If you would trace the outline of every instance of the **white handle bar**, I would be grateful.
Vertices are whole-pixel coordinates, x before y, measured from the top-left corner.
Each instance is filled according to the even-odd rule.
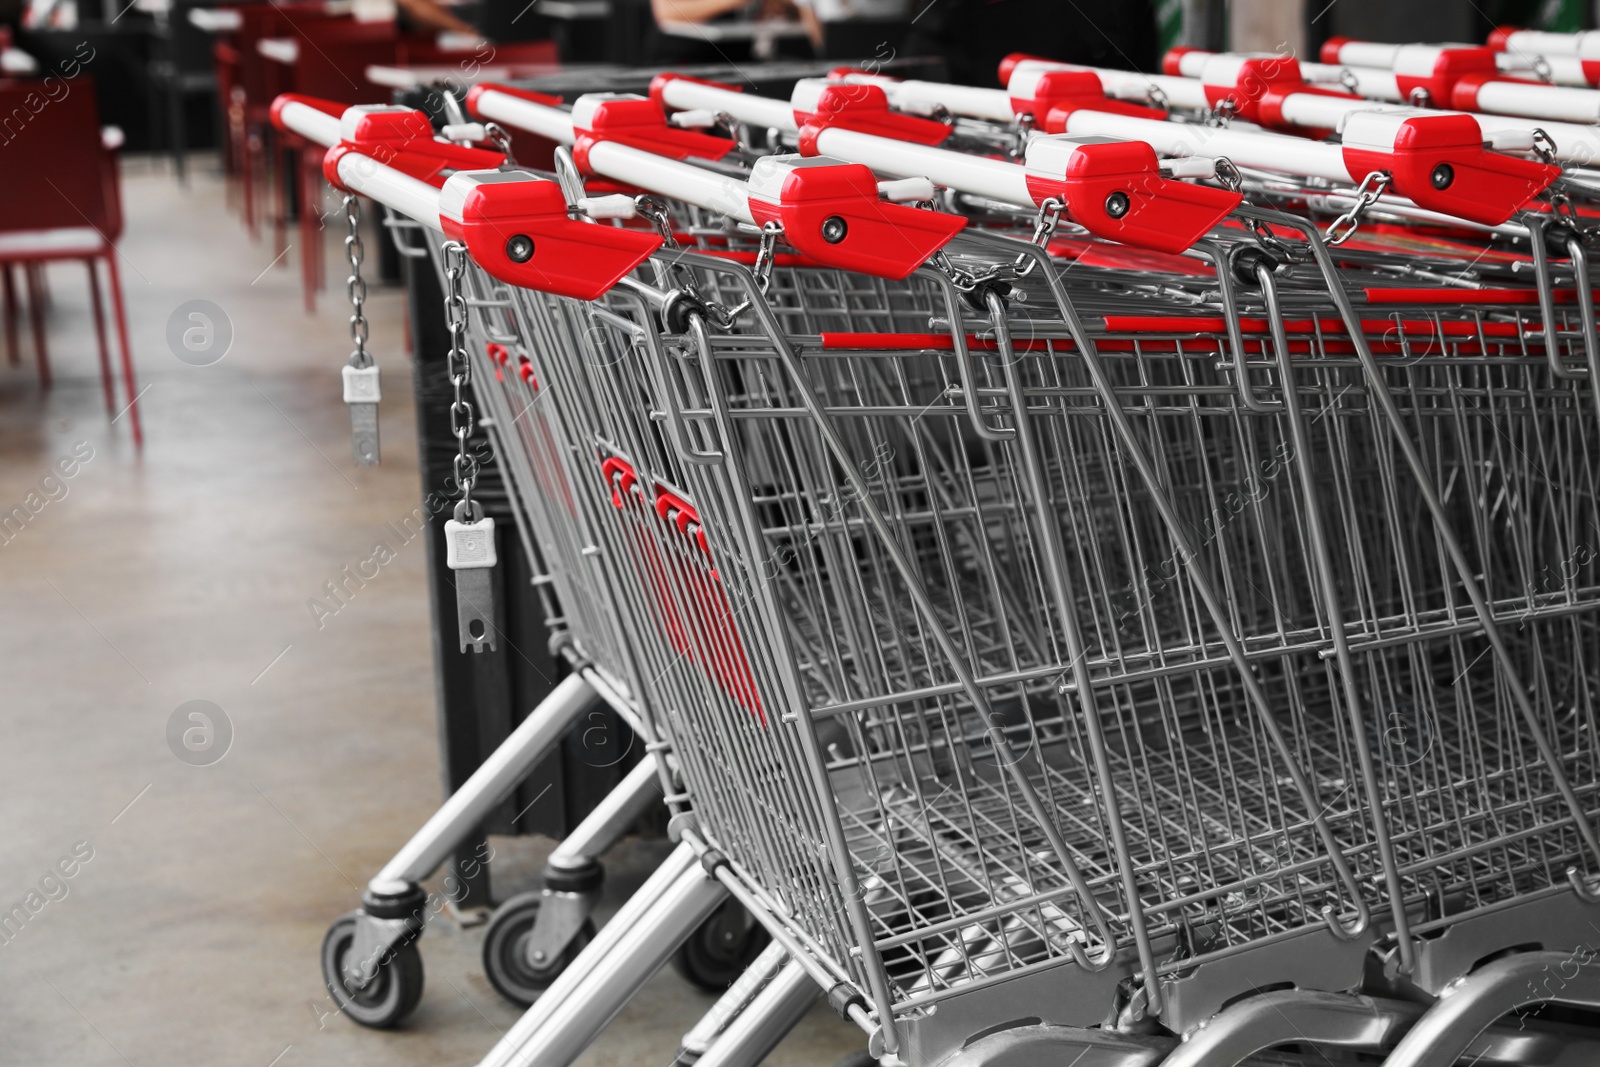
[[[439,218],[440,191],[431,185],[387,166],[362,153],[351,151],[339,157],[337,171],[341,182],[352,191],[368,197],[437,231],[443,231]]]
[[[576,138],[570,114],[562,110],[531,102],[505,93],[484,91],[476,99],[475,109],[485,118],[543,136],[560,144],[571,145]]]
[[[748,204],[748,185],[742,181],[614,142],[598,141],[588,148],[588,165],[595,173],[689,203],[747,223],[755,223]],[[565,145],[572,145],[577,137],[570,112],[493,90],[480,91],[474,105],[481,115],[505,125],[533,132]]]
[[[1550,56],[1580,56],[1600,49],[1600,35],[1593,32],[1559,33],[1525,30],[1510,32],[1505,39],[1505,52]]]
[[[794,132],[798,129],[792,107],[785,102],[745,94],[716,86],[675,78],[665,83],[661,90],[662,101],[669,108],[680,111],[704,110],[729,114],[739,121],[760,127],[774,128],[784,132]]]
[[[439,213],[439,190],[427,183],[400,172],[363,153],[350,151],[340,157],[337,168],[339,178],[348,189],[381,203],[435,230],[440,230]],[[341,119],[295,100],[284,104],[279,111],[279,119],[286,128],[319,145],[329,147],[341,143]]]
[[[285,127],[297,134],[319,145],[330,147],[341,142],[340,118],[297,101],[291,101],[284,104],[278,114]]]
[[[1066,131],[1074,135],[1103,136],[1146,141],[1158,154],[1177,157],[1202,156],[1213,159],[1224,156],[1242,166],[1305,177],[1316,177],[1341,182],[1353,181],[1340,146],[1270,133],[1198,126],[1078,109],[1067,118]]]

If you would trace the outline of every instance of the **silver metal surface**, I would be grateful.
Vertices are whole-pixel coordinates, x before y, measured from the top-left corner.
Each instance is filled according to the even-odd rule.
[[[647,757],[639,762],[552,851],[546,861],[551,867],[571,869],[587,865],[615,843],[661,796],[661,780],[654,757]]]
[[[814,1004],[821,992],[802,966],[792,961],[785,964],[744,1010],[732,1019],[696,1062],[702,1067],[754,1067],[763,1062]]]
[[[1463,1057],[1476,1038],[1498,1019],[1534,1005],[1552,1003],[1591,1009],[1600,1008],[1600,963],[1596,963],[1594,950],[1586,949],[1581,955],[1568,952],[1532,952],[1511,955],[1489,963],[1455,983],[1411,1029],[1384,1061],[1384,1067],[1450,1067]]]
[[[372,891],[381,895],[394,895],[423,880],[441,865],[462,838],[480,824],[490,811],[526,776],[533,766],[593,702],[596,694],[580,676],[575,674],[563,679],[388,863],[369,884]]]
[[[480,1067],[546,1067],[571,1063],[704,918],[726,898],[726,891],[700,868],[694,848],[682,843],[532,1006],[481,1061]]]

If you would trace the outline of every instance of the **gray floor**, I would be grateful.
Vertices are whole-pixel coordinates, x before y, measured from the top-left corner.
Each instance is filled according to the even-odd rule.
[[[100,395],[82,270],[52,267],[51,344],[57,387],[42,393],[30,363],[0,367],[0,513],[32,499],[38,513],[0,547],[0,913],[22,906],[29,920],[0,946],[0,1065],[137,1065],[473,1064],[517,1017],[481,977],[481,930],[435,921],[422,942],[429,988],[410,1024],[394,1034],[364,1031],[330,1013],[315,959],[326,923],[354,904],[359,886],[439,802],[423,560],[409,545],[320,630],[306,604],[344,566],[368,558],[385,522],[410,513],[419,495],[399,293],[378,290],[371,301],[372,344],[384,369],[384,467],[354,469],[335,369],[348,352],[337,277],[314,318],[300,311],[296,249],[276,265],[268,243],[251,244],[205,166],[186,193],[164,172],[133,160],[123,183],[128,226],[120,247],[148,441],[141,455],[130,446],[126,416],[111,425]],[[665,969],[582,1061],[591,1064],[668,1064],[681,1034],[712,1002]],[[165,341],[168,315],[192,298],[222,307],[235,335],[226,357],[206,368],[181,363]],[[169,717],[191,699],[215,702],[232,726],[232,745],[219,763],[195,767],[176,758],[167,741]],[[818,1007],[768,1062],[826,1066],[860,1045],[860,1033]],[[658,842],[627,842],[609,861],[611,910],[664,851]],[[549,841],[495,839],[507,862],[497,870],[497,892],[512,893],[531,880]],[[65,481],[40,481],[75,451],[93,455]]]

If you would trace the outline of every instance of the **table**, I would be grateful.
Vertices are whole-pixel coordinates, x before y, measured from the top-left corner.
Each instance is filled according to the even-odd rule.
[[[262,56],[284,65],[293,66],[299,61],[299,42],[294,38],[262,38],[257,43],[257,50]]]
[[[661,32],[668,35],[713,43],[728,42],[750,42],[752,55],[759,60],[771,60],[776,53],[775,44],[780,39],[808,37],[806,27],[798,21],[772,19],[766,20],[694,23],[671,21],[657,23]]]
[[[374,84],[393,89],[408,90],[437,85],[470,84],[481,82],[497,82],[538,77],[560,70],[573,69],[555,64],[528,63],[480,66],[469,76],[460,65],[370,65],[364,71],[366,79]]]
[[[202,30],[211,33],[225,33],[236,32],[241,28],[243,21],[242,15],[237,9],[223,8],[189,8],[187,15],[190,23]]]
[[[610,0],[549,0],[540,6],[539,13],[548,18],[566,21],[576,21],[609,18],[612,8]]]
[[[27,53],[15,48],[7,47],[0,54],[0,73],[8,75],[26,75],[35,73],[39,70],[37,62]]]

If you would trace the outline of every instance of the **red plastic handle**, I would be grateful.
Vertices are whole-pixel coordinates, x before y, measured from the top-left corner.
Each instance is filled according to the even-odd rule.
[[[593,224],[569,217],[566,199],[557,183],[522,171],[481,171],[454,174],[441,190],[439,216],[446,235],[465,244],[474,261],[495,278],[520,287],[586,300],[597,299],[662,245],[662,238],[655,233]]]
[[[1379,169],[1391,173],[1394,190],[1422,207],[1488,225],[1502,224],[1561,175],[1559,167],[1486,150],[1478,122],[1470,115],[1412,113],[1409,117],[1383,112],[1355,112],[1346,121],[1343,149],[1344,163],[1354,179]]]
[[[1163,110],[1107,97],[1098,74],[1089,70],[1053,70],[1041,74],[1035,82],[1031,98],[1011,97],[1011,105],[1018,115],[1033,114],[1048,129],[1053,121],[1052,116],[1060,115],[1063,123],[1064,116],[1075,110],[1093,110],[1150,119],[1164,120],[1168,114]]]
[[[342,110],[343,140],[324,156],[324,175],[333,187],[348,191],[338,177],[338,161],[345,154],[353,151],[369,157],[386,166],[438,187],[444,184],[446,171],[493,169],[504,164],[505,156],[499,152],[458,145],[438,140],[426,115],[419,110],[374,106],[358,106]]]
[[[826,265],[895,280],[907,277],[953,238],[967,223],[963,217],[884,202],[879,197],[876,175],[866,166],[823,159],[782,162],[767,156],[752,174],[748,203],[756,223],[778,222],[783,226],[785,239],[802,255]]]
[[[659,518],[673,526],[699,548],[709,557],[710,549],[697,510],[681,497],[658,485],[656,489],[654,508]]]
[[[1143,141],[1110,141],[1079,143],[1067,140],[1039,139],[1030,144],[1027,168],[1027,187],[1038,203],[1053,195],[1063,200],[1072,219],[1102,238],[1170,254],[1186,250],[1242,202],[1240,193],[1162,177],[1155,151]]]
[[[588,94],[576,100],[572,113],[575,138],[574,159],[583,170],[588,171],[585,159],[589,145],[600,140],[622,144],[675,160],[699,159],[719,160],[735,148],[732,140],[670,125],[661,104],[652,98],[627,96],[607,97],[603,94]]]
[[[815,155],[815,138],[824,129],[833,127],[886,137],[922,145],[938,145],[949,137],[952,127],[935,120],[892,111],[885,89],[877,85],[857,83],[830,84],[822,90],[813,113],[796,112],[795,118],[800,124],[799,147],[803,155]]]

